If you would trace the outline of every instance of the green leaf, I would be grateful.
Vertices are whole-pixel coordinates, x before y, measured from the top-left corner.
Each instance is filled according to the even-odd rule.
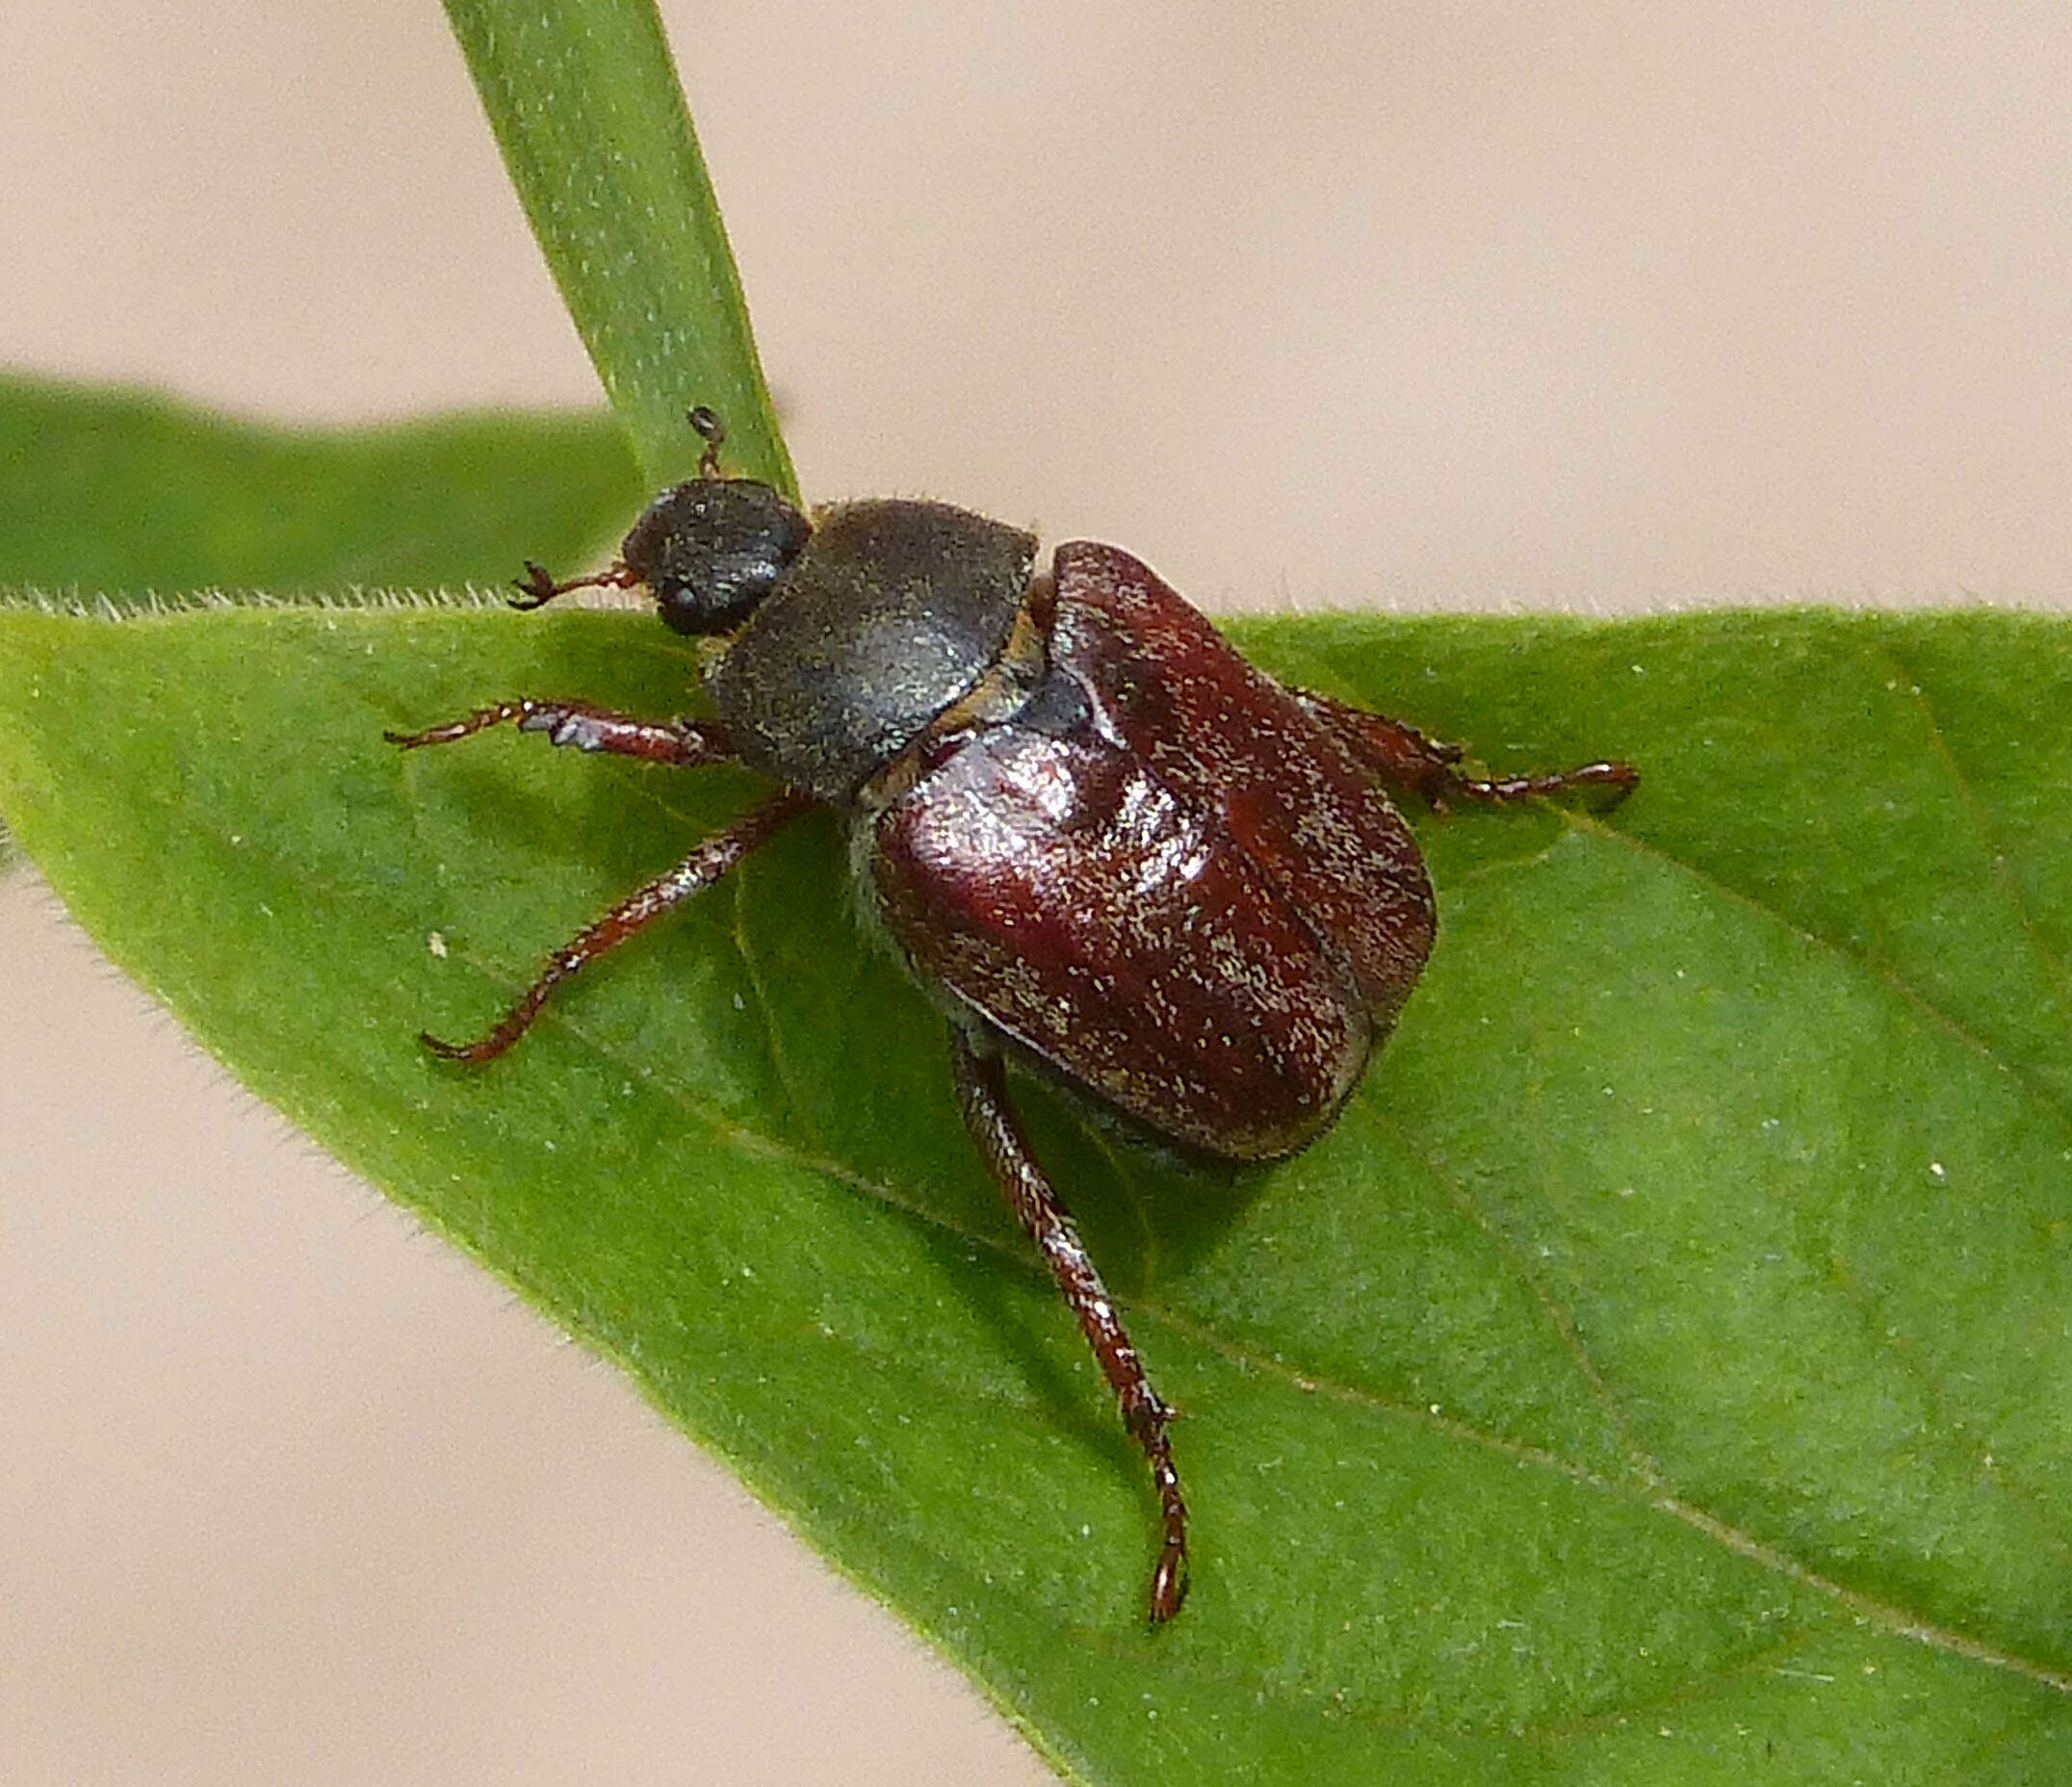
[[[581,566],[622,529],[645,495],[618,427],[608,415],[491,413],[324,433],[234,422],[159,396],[0,376],[0,585],[132,602],[157,592],[258,590],[284,597],[359,584],[427,589],[506,583],[528,556],[557,566]]]
[[[703,445],[685,421],[688,405],[712,405],[728,426],[727,469],[796,495],[795,479],[764,382],[732,254],[659,18],[648,0],[446,0],[447,10],[508,170],[565,300],[653,489],[690,476]]]
[[[971,1672],[1074,1778],[1098,1782],[2036,1782],[2072,1776],[2072,629],[2020,615],[1715,614],[1627,623],[1347,619],[1253,624],[1243,635],[1281,672],[1465,739],[1503,768],[1630,754],[1646,780],[1612,816],[1538,809],[1417,821],[1441,896],[1441,943],[1390,1047],[1330,1137],[1274,1170],[1214,1177],[1140,1153],[1032,1089],[1030,1123],[1169,1397],[1199,1545],[1194,1599],[1162,1633],[1141,1622],[1154,1506],[1072,1323],[1003,1213],[951,1109],[940,1020],[857,933],[836,828],[808,820],[680,918],[583,976],[511,1057],[473,1075],[427,1060],[415,1031],[476,1032],[530,976],[544,950],[756,796],[749,777],[581,759],[506,733],[404,757],[378,738],[508,694],[568,692],[664,714],[686,704],[694,660],[653,623],[624,614],[246,609],[109,622],[0,613],[0,809],[88,927],[252,1086],[634,1375],[660,1406]]]
[[[500,412],[326,432],[237,423],[164,397],[0,374],[0,607],[29,598],[146,607],[163,593],[265,591],[271,599],[315,596],[354,584],[435,591],[505,583],[529,557],[560,568],[592,563],[645,497],[622,433],[609,415]],[[0,829],[0,868],[11,858],[11,842]]]

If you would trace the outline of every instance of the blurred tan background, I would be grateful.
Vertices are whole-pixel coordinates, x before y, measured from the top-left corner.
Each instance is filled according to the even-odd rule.
[[[1604,4],[1543,8],[1341,4],[822,8],[679,2],[668,16],[809,496],[919,491],[1138,552],[1204,606],[1645,607],[1715,600],[2072,601],[2072,12],[2059,0],[1968,8]],[[234,1089],[74,935],[31,875],[0,891],[0,1780],[39,1782],[1039,1782],[1049,1774],[960,1681],[814,1561],[595,1365]],[[334,422],[500,401],[590,403],[596,386],[539,264],[432,0],[79,0],[65,7],[2,5],[0,364],[157,385],[255,416]]]

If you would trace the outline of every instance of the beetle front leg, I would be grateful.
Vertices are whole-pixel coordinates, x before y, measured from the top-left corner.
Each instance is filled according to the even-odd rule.
[[[383,739],[404,749],[453,742],[503,723],[515,722],[519,731],[544,734],[551,744],[686,767],[738,761],[733,742],[723,726],[714,721],[651,721],[582,700],[549,700],[522,697],[474,711],[458,720],[414,733],[384,731]]]
[[[1185,1506],[1165,1429],[1175,1414],[1151,1386],[1137,1353],[1068,1210],[1034,1157],[1009,1098],[1000,1055],[982,1049],[961,1026],[951,1024],[955,1090],[969,1130],[1006,1201],[1038,1248],[1081,1328],[1118,1401],[1125,1426],[1145,1452],[1162,1506],[1164,1536],[1151,1589],[1150,1619],[1154,1625],[1174,1618],[1186,1596],[1189,1580]]]
[[[1346,743],[1388,787],[1419,796],[1437,812],[1461,801],[1490,804],[1600,789],[1612,789],[1615,802],[1638,785],[1639,771],[1625,762],[1596,762],[1567,771],[1496,779],[1470,778],[1458,769],[1463,747],[1430,739],[1409,724],[1313,692],[1291,689],[1294,700]]]
[[[749,812],[731,826],[704,841],[674,868],[627,897],[550,957],[544,970],[495,1027],[472,1045],[454,1045],[422,1032],[421,1044],[440,1058],[477,1065],[492,1060],[509,1049],[527,1031],[556,986],[584,966],[626,941],[678,904],[712,886],[739,861],[814,804],[808,795],[788,789]]]

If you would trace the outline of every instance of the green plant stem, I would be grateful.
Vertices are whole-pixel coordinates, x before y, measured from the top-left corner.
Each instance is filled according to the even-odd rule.
[[[649,0],[446,0],[446,8],[508,169],[557,281],[650,483],[660,485],[691,475],[702,445],[684,420],[690,403],[706,403],[721,413],[729,428],[728,468],[796,495],[795,478],[780,437],[756,352],[737,272],[660,19]]]

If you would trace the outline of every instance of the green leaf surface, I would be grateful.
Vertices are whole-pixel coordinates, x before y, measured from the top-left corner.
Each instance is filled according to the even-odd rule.
[[[163,397],[0,375],[0,584],[137,602],[155,592],[264,590],[279,598],[362,585],[432,590],[506,583],[530,557],[559,568],[587,564],[621,531],[647,493],[617,425],[609,414],[487,413],[346,430],[301,431],[228,420]]]
[[[764,382],[735,264],[662,29],[651,0],[446,0],[446,8],[514,186],[610,401],[632,439],[651,489],[677,481],[692,473],[703,446],[684,419],[692,403],[714,407],[728,427],[727,469],[796,495],[795,479]]]
[[[437,592],[505,584],[529,557],[567,570],[596,562],[647,496],[619,426],[609,413],[493,412],[324,432],[238,422],[160,395],[0,374],[0,608],[28,599],[94,597],[113,608],[148,608],[163,595],[201,591],[291,600],[362,586]],[[12,842],[0,827],[0,868],[13,857]]]
[[[1330,1136],[1279,1168],[1215,1177],[1139,1152],[1031,1088],[1030,1125],[1171,1399],[1198,1542],[1195,1596],[1169,1629],[1143,1627],[1153,1498],[1073,1325],[999,1206],[952,1110],[940,1020],[857,931],[836,827],[809,819],[724,887],[583,977],[509,1058],[474,1075],[427,1061],[414,1033],[473,1034],[528,980],[542,952],[756,796],[750,777],[582,759],[507,733],[405,757],[378,738],[511,693],[580,694],[666,715],[687,704],[693,658],[649,620],[621,614],[248,609],[113,621],[0,613],[0,810],[87,926],[248,1083],[634,1375],[660,1406],[971,1672],[1074,1778],[1101,1783],[2026,1783],[2072,1779],[2072,631],[2014,614],[1724,613],[1617,624],[1350,618],[1250,624],[1242,635],[1278,672],[1463,738],[1502,768],[1629,754],[1646,780],[1614,815],[1537,810],[1417,820],[1441,899],[1441,942],[1391,1044]]]

